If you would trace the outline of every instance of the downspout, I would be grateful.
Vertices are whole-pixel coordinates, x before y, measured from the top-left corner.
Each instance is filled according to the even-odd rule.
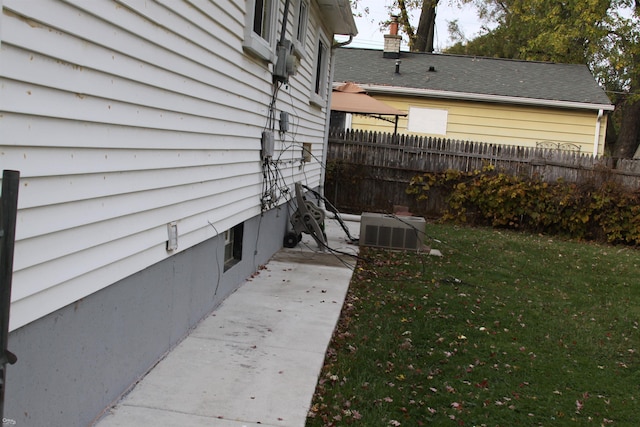
[[[339,43],[334,43],[332,46],[331,62],[329,74],[329,87],[327,99],[327,108],[326,106],[327,116],[325,119],[325,125],[323,141],[324,141],[322,153],[322,159],[323,165],[321,165],[319,189],[319,193],[324,197],[326,197],[324,190],[324,185],[326,174],[326,167],[328,148],[328,139],[330,127],[331,105],[333,83],[335,67],[335,60],[334,49],[345,46],[349,44],[353,41],[353,35],[349,35],[349,39],[347,41]]]
[[[596,121],[596,126],[594,140],[593,156],[597,156],[598,154],[598,150],[600,138],[601,124],[603,115],[603,111],[601,108],[598,112],[598,115]]]
[[[347,41],[338,43],[334,43],[332,46],[332,50],[333,49],[345,46],[349,44],[353,41],[353,35],[349,35],[349,39]]]

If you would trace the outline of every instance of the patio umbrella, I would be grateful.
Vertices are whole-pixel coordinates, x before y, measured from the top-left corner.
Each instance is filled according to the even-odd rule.
[[[388,121],[395,124],[394,133],[397,133],[398,116],[407,116],[407,114],[380,101],[366,94],[366,91],[354,83],[347,83],[334,89],[332,94],[331,105],[331,110],[336,111],[365,115]],[[384,117],[386,116],[393,116],[394,120]]]

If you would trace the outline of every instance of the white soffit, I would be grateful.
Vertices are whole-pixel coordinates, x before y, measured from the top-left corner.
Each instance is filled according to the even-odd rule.
[[[329,26],[334,34],[355,36],[358,32],[353,15],[349,0],[317,0],[319,6],[323,16],[327,19]]]

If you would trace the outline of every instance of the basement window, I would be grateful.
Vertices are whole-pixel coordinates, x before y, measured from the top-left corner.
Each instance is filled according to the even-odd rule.
[[[243,44],[244,48],[248,50],[260,58],[270,62],[273,60],[275,44],[276,12],[276,0],[247,0],[246,4],[247,9],[245,25],[245,31]]]
[[[243,235],[244,227],[244,223],[242,223],[224,232],[225,243],[224,258],[224,271],[228,270],[242,260]]]

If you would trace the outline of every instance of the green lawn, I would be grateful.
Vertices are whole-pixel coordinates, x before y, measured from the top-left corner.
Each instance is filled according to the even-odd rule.
[[[563,241],[545,236],[534,236],[510,232],[428,224],[429,244],[443,253],[442,258],[418,254],[363,249],[340,320],[328,352],[306,427],[355,425],[370,426],[539,426],[588,425],[640,426],[640,251],[632,248]]]

